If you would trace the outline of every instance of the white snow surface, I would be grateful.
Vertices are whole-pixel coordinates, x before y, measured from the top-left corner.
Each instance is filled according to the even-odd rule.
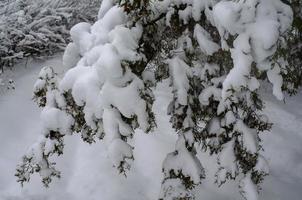
[[[166,107],[172,97],[171,90],[168,86],[168,81],[161,82],[155,91],[156,100],[154,105],[154,109],[158,123],[157,131],[146,135],[141,131],[135,131],[133,140],[128,143],[136,148],[133,151],[135,159],[132,164],[132,168],[127,177],[120,176],[112,166],[107,153],[104,142],[99,141],[95,144],[89,145],[82,142],[78,136],[66,136],[65,154],[57,159],[58,169],[62,170],[62,178],[51,183],[50,188],[44,189],[37,174],[33,176],[31,182],[21,188],[14,175],[16,166],[20,161],[22,156],[33,143],[37,141],[41,131],[40,110],[31,99],[34,84],[38,76],[41,67],[48,66],[54,67],[60,75],[64,70],[62,66],[61,55],[43,62],[39,61],[31,61],[27,63],[27,68],[23,62],[16,66],[13,73],[8,71],[5,75],[10,76],[15,80],[16,90],[1,91],[0,98],[0,200],[92,200],[96,199],[109,200],[153,200],[158,199],[162,178],[162,163],[168,153],[174,150],[177,137],[169,123],[169,118],[166,114]],[[286,103],[278,101],[272,96],[272,92],[265,88],[262,93],[266,100],[266,113],[274,124],[272,132],[262,134],[265,150],[263,154],[268,160],[270,175],[265,179],[262,191],[259,198],[263,200],[282,200],[287,199],[300,200],[302,196],[302,95],[301,91],[297,96],[291,97],[285,96]],[[210,157],[204,153],[197,154],[206,170],[206,178],[195,191],[196,199],[213,200],[241,200],[236,183],[232,182],[219,188],[214,184],[214,174],[217,170],[216,161],[217,157]]]

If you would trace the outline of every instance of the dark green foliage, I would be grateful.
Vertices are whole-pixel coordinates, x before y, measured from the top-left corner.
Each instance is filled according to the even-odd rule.
[[[284,58],[286,62],[284,66],[282,71],[284,79],[283,89],[291,95],[293,95],[297,93],[302,84],[302,72],[301,68],[302,64],[302,0],[292,0],[290,1],[294,16],[293,23],[291,28],[288,32],[284,39],[285,39],[286,45],[281,45],[276,55],[275,59]],[[280,63],[281,65],[284,63]]]

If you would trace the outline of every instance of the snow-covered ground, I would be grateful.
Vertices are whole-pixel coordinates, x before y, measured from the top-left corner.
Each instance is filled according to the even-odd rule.
[[[159,194],[162,176],[161,169],[161,164],[167,153],[173,151],[176,137],[168,122],[169,118],[166,114],[166,107],[171,95],[166,81],[160,84],[155,92],[157,97],[154,107],[158,123],[158,129],[153,133],[147,135],[138,130],[130,143],[135,143],[134,155],[135,159],[131,171],[126,178],[119,175],[111,165],[106,153],[105,145],[100,141],[92,145],[81,142],[79,136],[73,136],[66,139],[65,154],[58,159],[58,168],[62,170],[62,179],[54,181],[48,189],[43,188],[37,175],[34,176],[30,183],[21,188],[14,176],[15,168],[26,150],[36,139],[39,135],[40,126],[39,115],[39,109],[31,99],[32,95],[32,88],[41,67],[46,66],[53,66],[57,72],[62,73],[61,55],[44,62],[33,61],[27,64],[26,69],[22,63],[16,66],[13,77],[16,85],[16,90],[2,91],[0,97],[0,200],[82,200],[92,200],[96,199],[109,200],[156,200]],[[265,110],[274,124],[272,132],[262,136],[265,149],[264,153],[270,162],[270,176],[266,178],[260,199],[267,200],[302,200],[302,93],[286,99],[286,104],[279,102],[267,92],[263,93],[267,101]],[[213,175],[215,171],[215,158],[209,158],[205,153],[198,155],[207,171],[207,178],[202,186],[196,190],[198,200],[234,200],[241,199],[236,184],[230,184],[217,188],[213,183]]]

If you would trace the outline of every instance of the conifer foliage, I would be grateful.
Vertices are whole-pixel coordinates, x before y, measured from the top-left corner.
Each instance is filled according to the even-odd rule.
[[[296,94],[298,90],[302,84],[302,73],[301,69],[302,61],[302,0],[292,0],[287,3],[291,5],[294,14],[293,23],[290,32],[284,38],[286,42],[277,52],[278,57],[282,57],[285,58],[278,61],[284,69],[285,67],[284,74],[285,72],[283,89],[290,94]]]
[[[199,150],[218,155],[216,181],[219,186],[230,180],[238,180],[240,192],[246,200],[257,200],[263,178],[269,173],[266,160],[261,154],[262,147],[259,134],[271,128],[268,118],[261,112],[265,105],[258,91],[264,79],[272,83],[272,91],[278,100],[284,100],[282,89],[283,79],[287,77],[278,61],[283,57],[277,53],[292,23],[293,15],[291,8],[280,0],[242,0],[238,1],[196,0],[103,0],[97,20],[93,25],[84,22],[76,25],[71,29],[72,42],[67,46],[63,57],[64,65],[70,68],[60,81],[54,71],[47,67],[42,70],[35,86],[34,99],[42,108],[43,134],[40,139],[23,158],[23,162],[18,166],[16,175],[21,183],[29,181],[31,174],[38,172],[41,176],[44,184],[48,186],[53,177],[59,177],[60,173],[55,167],[52,157],[63,153],[64,145],[64,136],[79,133],[84,141],[92,143],[99,139],[103,139],[107,145],[109,155],[113,164],[121,174],[126,174],[133,161],[133,147],[128,143],[137,127],[147,133],[157,127],[152,109],[154,99],[152,88],[157,82],[169,78],[173,91],[173,99],[167,109],[171,123],[178,136],[174,151],[168,154],[163,162],[163,179],[159,199],[168,200],[181,200],[194,199],[194,188],[201,184],[206,175],[202,162],[196,157]]]
[[[12,67],[18,58],[49,56],[60,50],[64,50],[65,46],[69,43],[69,29],[75,24],[82,21],[93,21],[97,13],[96,4],[98,7],[100,0],[78,1],[74,0],[24,0],[2,0],[0,3],[0,27],[1,31],[0,36],[0,67],[2,70],[6,67]]]

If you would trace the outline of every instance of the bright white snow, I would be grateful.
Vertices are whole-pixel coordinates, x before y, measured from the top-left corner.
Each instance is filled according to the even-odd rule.
[[[55,68],[58,73],[63,71],[60,59],[56,58],[43,62],[30,62],[25,70],[23,63],[17,66],[13,77],[16,83],[16,90],[11,90],[1,93],[0,100],[0,132],[1,136],[0,145],[0,200],[80,200],[86,199],[119,200],[154,200],[159,196],[160,184],[162,180],[161,165],[167,153],[173,151],[175,147],[176,136],[168,123],[169,118],[166,114],[166,107],[172,96],[167,81],[159,84],[155,92],[155,96],[160,96],[155,103],[154,108],[158,122],[158,130],[148,135],[138,131],[130,143],[137,143],[134,152],[135,159],[127,178],[120,176],[112,166],[106,152],[104,142],[98,142],[92,145],[85,144],[76,136],[66,138],[65,154],[58,161],[58,168],[62,170],[62,178],[54,181],[49,189],[43,188],[38,175],[34,176],[31,182],[21,189],[14,176],[15,168],[24,153],[37,139],[40,134],[41,124],[39,115],[40,111],[31,99],[33,85],[42,66],[50,66]],[[286,105],[276,100],[267,89],[263,89],[266,101],[266,112],[275,124],[271,133],[262,135],[265,147],[264,157],[268,158],[270,169],[270,176],[264,180],[264,189],[260,194],[260,199],[267,200],[282,200],[287,199],[300,200],[302,195],[301,187],[302,183],[302,97],[301,93],[291,98],[287,97]],[[215,158],[210,158],[203,153],[198,155],[207,171],[207,177],[200,187],[196,189],[197,199],[214,200],[238,200],[242,198],[236,193],[237,187],[235,183],[227,184],[218,189],[213,183],[214,175],[216,171]],[[267,167],[261,163],[259,167]]]

